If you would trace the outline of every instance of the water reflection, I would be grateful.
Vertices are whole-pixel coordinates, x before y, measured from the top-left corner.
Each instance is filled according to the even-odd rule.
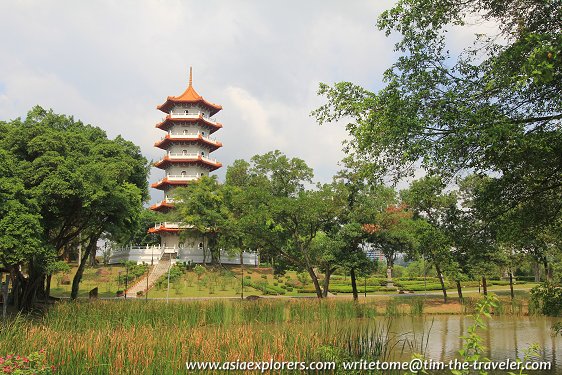
[[[531,374],[551,374],[562,373],[562,359],[556,356],[557,351],[562,347],[562,338],[551,336],[551,326],[558,320],[547,317],[522,317],[506,316],[504,317],[495,317],[486,321],[488,329],[480,333],[486,348],[485,356],[494,361],[514,360],[518,358],[523,358],[525,349],[535,343],[541,347],[544,353],[544,360],[552,362],[552,370],[544,372],[535,371]],[[409,332],[406,336],[410,340],[419,339],[421,332],[431,335],[425,346],[425,357],[440,361],[448,361],[458,357],[458,351],[463,343],[461,336],[465,335],[469,326],[473,324],[471,316],[449,315],[425,317],[401,317],[393,318],[390,327],[391,332],[400,333]]]

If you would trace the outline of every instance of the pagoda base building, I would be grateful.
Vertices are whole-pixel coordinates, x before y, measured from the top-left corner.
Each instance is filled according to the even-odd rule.
[[[211,135],[222,128],[222,124],[216,121],[213,116],[221,110],[221,106],[207,101],[194,90],[192,83],[192,71],[190,68],[189,84],[186,90],[179,96],[169,96],[164,103],[156,108],[167,115],[155,126],[166,132],[165,136],[155,143],[155,147],[165,150],[165,156],[153,165],[165,171],[164,177],[150,186],[163,191],[163,199],[149,208],[164,213],[174,209],[174,190],[179,187],[184,187],[203,176],[207,176],[223,165],[210,155],[223,145]],[[208,248],[206,239],[188,226],[175,222],[162,222],[155,225],[148,232],[160,235],[161,243],[157,246],[130,246],[113,252],[110,258],[110,263],[122,263],[126,261],[153,264],[161,261],[189,263],[211,263],[211,254]],[[222,250],[218,256],[221,264],[235,264],[258,265],[258,258],[256,253],[245,253],[233,256]]]

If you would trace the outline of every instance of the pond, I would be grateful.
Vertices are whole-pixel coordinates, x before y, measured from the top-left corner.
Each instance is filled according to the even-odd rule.
[[[517,358],[523,358],[527,348],[533,344],[539,344],[543,356],[541,360],[552,362],[552,369],[548,371],[525,371],[531,374],[557,374],[562,373],[562,336],[552,336],[551,326],[560,319],[544,317],[503,316],[485,320],[489,329],[478,332],[483,339],[482,343],[486,348],[484,355],[494,361],[504,361],[508,359],[513,361]],[[438,315],[422,317],[401,317],[393,318],[389,327],[391,333],[399,333],[408,332],[403,336],[410,343],[414,343],[417,350],[421,347],[428,358],[434,361],[447,362],[458,357],[458,352],[464,343],[461,337],[467,333],[467,328],[473,324],[471,316],[453,315]],[[506,371],[496,373],[508,373]]]

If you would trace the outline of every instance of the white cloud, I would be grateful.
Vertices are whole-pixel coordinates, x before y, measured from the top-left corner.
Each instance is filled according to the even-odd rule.
[[[0,119],[5,120],[24,115],[33,105],[38,104],[103,128],[112,137],[120,134],[139,145],[149,159],[158,159],[164,153],[152,144],[164,134],[153,126],[164,115],[155,109],[168,95],[179,95],[186,88],[188,67],[194,66],[194,86],[206,99],[224,105],[217,117],[225,126],[214,135],[225,144],[214,154],[225,166],[240,158],[246,158],[278,148],[291,157],[300,157],[313,167],[319,180],[329,181],[338,168],[337,163],[342,158],[341,143],[346,134],[343,126],[318,126],[308,114],[324,101],[315,95],[319,82],[351,81],[372,89],[380,86],[382,72],[393,60],[392,43],[374,28],[378,13],[392,4],[386,1],[352,1],[323,0],[274,2],[213,0],[207,1],[104,1],[91,2],[39,1],[0,2]],[[156,169],[150,179],[157,180],[162,172]],[[226,171],[223,167],[218,173],[221,178]],[[160,199],[161,192],[152,195]]]

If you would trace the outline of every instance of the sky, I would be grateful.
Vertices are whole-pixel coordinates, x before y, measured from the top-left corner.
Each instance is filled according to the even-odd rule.
[[[316,181],[328,182],[339,169],[338,162],[343,158],[342,143],[346,136],[344,124],[318,126],[309,113],[326,102],[317,93],[319,83],[353,82],[371,90],[383,88],[382,74],[396,58],[393,48],[394,40],[375,28],[377,16],[392,5],[393,1],[381,0],[362,1],[309,0],[261,1],[256,0],[164,1],[0,1],[0,121],[23,116],[36,104],[104,129],[110,138],[120,135],[138,145],[149,160],[157,161],[165,152],[152,146],[165,133],[153,127],[165,115],[155,108],[168,97],[180,95],[187,87],[189,67],[193,67],[193,87],[207,100],[222,105],[223,109],[215,117],[224,127],[213,135],[225,145],[212,154],[225,166],[215,173],[223,181],[227,166],[237,159],[248,159],[255,155],[278,149],[290,157],[299,157],[314,169]],[[163,178],[164,171],[152,169],[150,182]],[[161,199],[162,192],[151,190],[152,202]]]

